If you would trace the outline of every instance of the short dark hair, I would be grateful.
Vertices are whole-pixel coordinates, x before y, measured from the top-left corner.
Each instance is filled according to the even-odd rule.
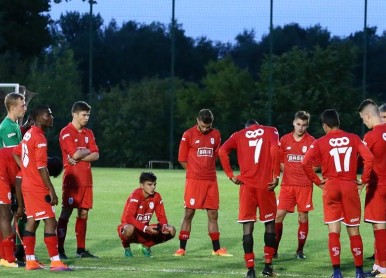
[[[378,110],[378,107],[376,103],[371,99],[365,99],[359,106],[357,110],[359,113],[363,111],[365,107],[369,106],[367,105],[372,105],[376,107]]]
[[[310,117],[311,119],[310,113],[309,113],[305,111],[298,111],[297,113],[296,111],[294,118],[295,120],[298,119],[305,121],[308,121],[308,125],[310,122]]]
[[[48,112],[50,108],[46,105],[39,105],[35,107],[34,107],[30,113],[30,115],[33,121],[36,122],[38,116],[44,115],[43,114]]]
[[[321,119],[322,123],[327,125],[329,128],[338,127],[340,126],[340,122],[338,112],[334,109],[326,109],[328,110],[324,110],[321,115]]]
[[[257,121],[253,119],[248,119],[250,120],[247,120],[245,124],[245,128],[247,128],[253,125],[258,125],[258,122]]]
[[[139,182],[141,183],[145,183],[146,181],[155,182],[156,182],[157,178],[154,173],[150,172],[142,172],[139,178]]]
[[[199,120],[206,124],[210,124],[213,123],[214,119],[214,117],[211,111],[212,110],[206,109],[201,109],[198,114],[198,120]]]
[[[50,176],[55,177],[59,176],[62,172],[63,168],[63,164],[61,159],[59,157],[55,156],[53,157],[48,157],[47,160],[47,168]]]
[[[386,103],[385,103],[380,106],[379,107],[379,111],[382,112],[386,112]]]
[[[87,111],[88,113],[91,109],[91,106],[85,102],[83,101],[78,101],[74,103],[71,110],[72,113],[77,113],[83,111]]]

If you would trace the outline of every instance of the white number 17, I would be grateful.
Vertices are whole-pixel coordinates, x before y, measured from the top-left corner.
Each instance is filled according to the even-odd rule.
[[[334,157],[334,162],[336,171],[338,172],[342,172],[341,162],[340,158],[340,154],[344,154],[344,162],[343,160],[344,171],[347,172],[349,171],[350,163],[350,158],[352,151],[352,147],[337,147],[339,148],[334,148],[329,151],[330,155]]]
[[[262,137],[261,139],[251,140],[249,142],[249,146],[251,147],[255,147],[254,160],[254,161],[256,165],[259,161],[260,154],[263,141]]]

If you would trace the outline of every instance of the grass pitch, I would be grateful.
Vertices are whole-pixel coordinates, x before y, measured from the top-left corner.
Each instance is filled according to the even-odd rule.
[[[32,271],[0,267],[0,277],[52,277],[56,276],[79,277],[225,277],[244,277],[246,273],[242,245],[242,225],[237,223],[238,203],[238,187],[228,180],[222,171],[218,172],[220,195],[219,223],[221,235],[221,246],[226,247],[233,257],[216,257],[211,255],[211,243],[207,230],[207,220],[206,211],[197,211],[193,220],[191,236],[187,245],[187,253],[185,257],[173,257],[174,252],[179,248],[178,234],[183,214],[183,195],[185,175],[184,170],[153,170],[157,177],[157,191],[162,195],[169,222],[177,228],[177,237],[169,242],[152,247],[153,258],[145,258],[136,250],[137,245],[132,244],[133,258],[124,257],[120,241],[117,235],[116,228],[119,223],[124,204],[128,196],[138,185],[138,178],[143,169],[94,168],[94,206],[89,215],[86,248],[101,259],[75,259],[76,244],[74,231],[75,213],[70,219],[65,247],[69,260],[64,261],[74,268],[74,272],[60,273],[52,273],[48,270]],[[288,214],[284,222],[284,229],[279,251],[279,259],[274,260],[274,268],[281,277],[329,277],[332,272],[327,246],[328,232],[327,228],[323,223],[322,213],[321,190],[315,187],[314,192],[314,211],[310,212],[310,228],[305,250],[308,259],[302,262],[294,257],[297,246],[297,214]],[[346,231],[342,226],[341,242],[342,246],[341,264],[344,277],[355,277],[355,270]],[[263,267],[263,239],[264,225],[256,222],[254,236],[256,260],[256,274],[260,273]],[[363,223],[361,229],[364,246],[365,258],[373,253],[373,233],[370,225]],[[50,264],[43,240],[43,227],[38,227],[37,234],[36,254],[43,263]],[[58,194],[61,195],[61,178],[55,178],[53,182]],[[365,270],[371,269],[372,261],[365,260]],[[57,216],[60,212],[60,207],[57,207]],[[275,191],[279,193],[279,186]],[[155,217],[151,220],[156,221]]]

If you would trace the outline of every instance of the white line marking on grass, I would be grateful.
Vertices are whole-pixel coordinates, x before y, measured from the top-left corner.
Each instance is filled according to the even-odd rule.
[[[236,276],[245,275],[245,271],[233,271],[223,272],[218,270],[214,271],[197,270],[189,269],[175,269],[157,268],[153,269],[149,268],[124,267],[111,267],[89,266],[69,266],[75,270],[77,269],[82,270],[80,269],[89,270],[102,270],[123,271],[127,271],[150,272],[173,273],[199,274],[204,275],[210,275],[208,274],[217,275],[230,275],[228,276],[234,275]],[[322,277],[319,275],[312,275],[291,273],[281,272],[279,270],[278,275],[280,277],[306,277],[313,278]],[[256,270],[256,272],[260,274],[260,271]]]

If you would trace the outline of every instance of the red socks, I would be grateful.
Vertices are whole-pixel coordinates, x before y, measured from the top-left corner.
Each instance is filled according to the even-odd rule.
[[[362,239],[360,235],[356,235],[354,236],[350,236],[350,245],[352,254],[354,259],[354,263],[356,267],[360,267],[363,266],[363,246]]]
[[[338,233],[329,233],[329,237],[328,244],[330,256],[331,261],[332,265],[340,265],[340,254],[341,250],[340,239],[340,234]]]
[[[56,235],[57,234],[52,234],[54,235],[45,235],[44,237],[44,241],[46,245],[46,247],[48,251],[49,257],[51,258],[58,255],[58,241]]]
[[[87,219],[78,218],[76,219],[75,230],[77,242],[77,249],[85,249],[86,234],[87,228]]]
[[[298,247],[297,252],[302,251],[303,251],[304,246],[307,238],[308,234],[309,227],[308,222],[304,223],[300,223],[299,221],[298,236]]]
[[[246,267],[249,268],[253,268],[255,266],[254,261],[255,256],[253,252],[252,253],[248,253],[244,255],[244,259],[246,263]]]

